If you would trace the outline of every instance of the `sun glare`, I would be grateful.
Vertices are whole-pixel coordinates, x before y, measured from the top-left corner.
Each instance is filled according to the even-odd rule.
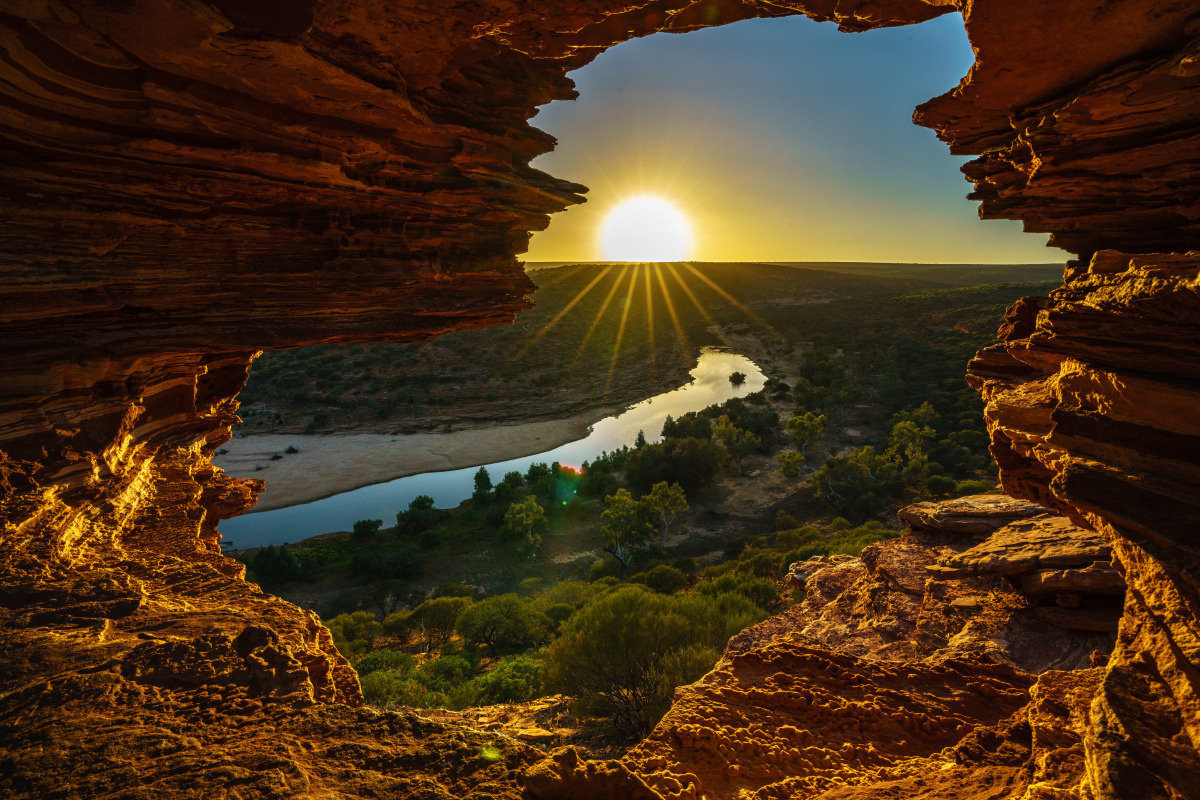
[[[611,261],[644,262],[671,262],[684,260],[690,253],[692,246],[692,231],[688,220],[678,208],[666,200],[651,196],[639,196],[623,201],[606,216],[601,231],[601,245],[604,259]]]

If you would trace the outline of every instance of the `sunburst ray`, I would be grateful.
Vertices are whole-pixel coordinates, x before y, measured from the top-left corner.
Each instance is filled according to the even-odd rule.
[[[509,359],[509,363],[519,360],[577,304],[612,270],[613,266],[609,265],[571,299],[542,329],[538,331],[522,349]]]

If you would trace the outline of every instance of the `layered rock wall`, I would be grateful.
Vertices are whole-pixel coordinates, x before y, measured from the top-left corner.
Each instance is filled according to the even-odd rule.
[[[1089,711],[1087,791],[1094,796],[1195,795],[1200,619],[1195,543],[1197,320],[1194,249],[1200,216],[1200,9],[1190,0],[676,0],[548,0],[479,2],[344,0],[174,2],[170,0],[14,0],[0,10],[0,350],[0,623],[4,628],[3,739],[16,743],[46,725],[58,770],[4,753],[7,793],[37,797],[89,770],[106,744],[67,723],[88,717],[118,733],[189,718],[193,703],[227,716],[240,708],[266,718],[298,699],[328,710],[328,736],[360,699],[353,675],[314,618],[245,584],[239,567],[219,555],[217,523],[250,507],[257,486],[224,478],[208,461],[236,419],[236,398],[255,350],[320,342],[410,340],[510,320],[532,288],[516,259],[550,213],[581,200],[584,188],[527,167],[554,142],[526,122],[539,104],[575,95],[567,73],[617,42],[663,29],[677,32],[749,18],[803,13],[853,30],[912,23],[961,10],[977,61],[959,86],[916,112],[957,153],[979,156],[965,168],[984,216],[1017,218],[1079,256],[1058,293],[1014,306],[998,347],[982,353],[970,370],[986,398],[994,448],[1009,492],[1052,506],[1107,537],[1129,587],[1119,644]],[[308,740],[290,750],[300,784],[336,785]],[[497,793],[516,792],[511,774],[475,761],[470,773]],[[224,666],[197,690],[192,654],[219,652]],[[235,771],[203,773],[214,794],[245,794]],[[126,707],[155,708],[153,718],[116,714]]]

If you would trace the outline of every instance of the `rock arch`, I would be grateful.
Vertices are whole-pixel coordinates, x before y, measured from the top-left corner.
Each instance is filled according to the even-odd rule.
[[[1200,565],[1197,548],[1200,487],[1200,298],[1200,11],[1192,0],[695,0],[547,0],[479,2],[343,0],[172,2],[168,0],[19,0],[0,13],[0,275],[0,518],[0,605],[7,677],[0,709],[8,784],[32,796],[57,783],[88,796],[127,780],[164,794],[198,781],[270,795],[337,789],[350,795],[411,785],[361,768],[372,758],[334,746],[351,743],[386,758],[415,736],[470,759],[471,738],[407,716],[362,712],[356,679],[315,617],[256,590],[218,550],[216,524],[250,506],[258,487],[226,478],[208,462],[235,422],[236,398],[255,350],[331,341],[407,341],[510,320],[531,288],[516,258],[551,213],[580,200],[585,189],[526,166],[555,142],[526,123],[537,104],[574,95],[565,73],[629,37],[799,12],[852,30],[906,24],[961,10],[977,60],[958,88],[919,107],[915,118],[972,161],[964,168],[984,218],[1017,218],[1077,257],[1050,298],[1028,298],[1011,308],[998,343],[971,362],[970,378],[985,396],[993,446],[1009,492],[1047,504],[1110,536],[1130,587],[1120,640],[1087,715],[1085,796],[1200,796]],[[527,753],[481,771],[476,782],[510,792]],[[461,777],[429,761],[424,767],[448,793],[466,792]],[[268,730],[287,759],[257,739]]]

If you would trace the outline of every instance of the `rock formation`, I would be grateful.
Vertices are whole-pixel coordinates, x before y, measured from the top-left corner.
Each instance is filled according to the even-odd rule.
[[[750,17],[802,13],[858,31],[962,11],[977,62],[956,89],[919,107],[916,122],[934,128],[954,153],[978,156],[964,168],[983,216],[1020,219],[1078,257],[1050,298],[1029,298],[1010,309],[999,343],[973,361],[1006,491],[1056,510],[1105,538],[1128,589],[1116,650],[1103,670],[1034,685],[1032,701],[1063,712],[1018,720],[987,743],[963,739],[937,772],[887,772],[894,793],[957,796],[991,746],[1025,752],[1041,743],[1084,755],[1082,768],[1047,776],[1044,797],[1064,790],[1096,798],[1200,795],[1200,567],[1196,557],[1200,255],[1200,8],[1186,0],[619,0],[544,0],[447,3],[442,0],[241,0],[13,0],[0,11],[0,316],[5,346],[0,352],[0,618],[4,631],[0,792],[39,797],[65,785],[82,797],[110,791],[85,777],[109,764],[114,781],[165,772],[159,793],[202,781],[209,795],[432,793],[513,795],[519,748],[505,766],[470,758],[418,789],[388,782],[411,761],[376,758],[422,724],[362,710],[354,676],[314,617],[256,590],[219,551],[217,523],[250,507],[258,487],[214,471],[209,460],[236,420],[236,396],[255,350],[320,342],[410,340],[511,319],[531,287],[515,258],[552,212],[581,199],[583,188],[527,167],[554,142],[526,122],[540,103],[574,96],[566,74],[614,43],[660,30],[680,32]],[[1015,704],[1020,676],[985,679],[957,666],[940,677],[919,670],[928,714],[986,684]],[[1109,569],[1076,566],[1029,575],[1031,589],[1114,581]],[[748,654],[695,691],[749,692],[756,656]],[[925,732],[882,754],[881,771],[942,744],[941,734]],[[788,648],[770,657],[801,671],[841,659]],[[173,731],[179,755],[158,758],[139,731]],[[286,747],[287,780],[258,786],[245,776],[269,770]],[[1007,778],[996,772],[984,782],[1002,797]],[[107,750],[114,739],[140,743],[123,754]],[[875,666],[838,667],[876,680]]]
[[[1036,597],[1025,596],[1013,574],[946,574],[937,568],[946,561],[971,561],[971,550],[998,549],[1016,524],[1031,534],[1021,553],[1059,559],[1072,538],[1085,550],[1096,535],[1031,504],[988,495],[939,504],[926,502],[901,513],[923,526],[899,539],[869,546],[861,556],[816,557],[793,565],[788,579],[804,598],[780,614],[733,637],[717,667],[697,683],[678,690],[671,710],[652,733],[618,762],[583,762],[572,748],[562,748],[533,768],[525,781],[536,800],[595,797],[783,800],[798,797],[1066,797],[1085,774],[1084,720],[1114,638],[1110,634],[1072,631],[1040,622]],[[1108,627],[1115,631],[1120,605],[1106,609]],[[969,511],[973,533],[963,531],[964,511]]]

